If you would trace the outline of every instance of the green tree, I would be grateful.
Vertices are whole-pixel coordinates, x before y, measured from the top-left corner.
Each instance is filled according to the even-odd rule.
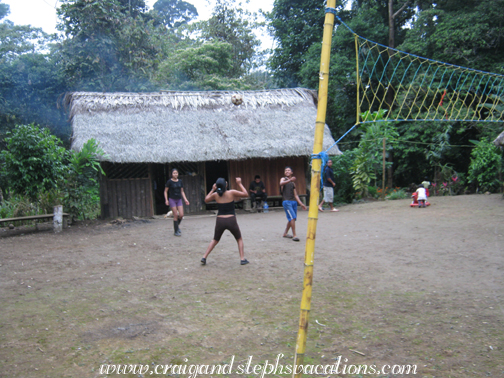
[[[196,18],[198,15],[197,9],[191,4],[182,0],[159,0],[153,5],[153,10],[157,12],[157,16],[162,24],[170,28],[175,28],[187,23]]]
[[[324,2],[317,0],[302,0],[293,2],[289,0],[275,0],[273,9],[267,16],[269,24],[276,46],[273,51],[273,54],[269,60],[268,65],[273,72],[275,78],[280,86],[290,87],[299,86],[303,81],[303,76],[301,73],[301,67],[306,61],[305,55],[314,43],[320,43],[322,39],[324,17],[325,13]],[[347,1],[338,1],[337,9],[341,10]],[[317,53],[320,55],[320,48]],[[320,57],[318,61],[320,66]]]
[[[331,49],[329,98],[326,121],[335,137],[339,137],[356,123],[356,112],[357,86],[354,35],[345,26],[337,24],[336,30],[333,34]],[[337,14],[354,32],[371,40],[386,45],[388,41],[388,6],[387,1],[366,1],[354,2],[351,10],[338,8]],[[321,43],[321,37],[314,43],[310,44],[302,59],[298,73],[302,87],[317,88],[319,79]],[[396,32],[395,37],[396,41],[402,41],[404,34],[401,30],[406,21],[402,18],[395,23]],[[346,137],[346,141],[357,141],[359,135],[356,131]]]
[[[0,22],[0,62],[6,62],[22,54],[29,52],[33,53],[38,52],[47,48],[47,44],[52,38],[39,28],[34,28],[30,26],[24,26],[16,25],[12,22],[8,20]],[[10,8],[8,4],[1,3],[1,0],[0,1],[0,21],[10,14]]]
[[[185,37],[173,42],[166,52],[167,57],[160,63],[159,68],[153,79],[161,88],[176,90],[212,90],[261,89],[272,85],[271,79],[267,73],[253,69],[259,65],[261,53],[258,49],[260,42],[252,31],[257,25],[255,16],[232,4],[227,0],[219,0],[216,5],[209,20],[196,23],[186,28],[191,36],[200,36],[197,40]]]
[[[7,180],[9,188],[15,193],[19,194],[26,195],[33,199],[41,192],[56,188],[59,181],[63,178],[64,168],[64,160],[66,156],[66,152],[60,140],[55,136],[50,134],[50,132],[47,128],[41,129],[33,124],[17,126],[12,132],[7,132],[6,143],[6,149],[1,152],[3,160],[2,173]]]
[[[355,192],[351,173],[351,168],[355,160],[357,149],[346,150],[344,154],[329,157],[333,160],[333,167],[336,185],[334,195],[334,202],[339,203],[351,203],[355,196]]]
[[[429,58],[476,69],[498,73],[504,73],[502,63],[504,59],[504,41],[502,37],[504,30],[504,14],[502,10],[504,6],[504,0],[446,0],[439,2],[433,2],[428,5],[426,3],[418,14],[407,34],[406,40],[400,45],[399,49]]]
[[[190,90],[191,89],[222,89],[229,80],[221,80],[227,77],[233,66],[233,48],[230,44],[223,42],[210,42],[192,46],[179,50],[174,51],[166,60],[162,62],[156,75],[155,80],[161,83],[165,83],[166,89]],[[222,83],[217,85],[216,81]]]
[[[100,211],[99,204],[100,203],[98,177],[99,174],[105,175],[98,158],[107,157],[94,139],[89,139],[82,147],[80,151],[73,150],[69,152],[68,167],[66,171],[64,193],[65,191],[64,205],[67,212],[71,215],[72,219],[93,219],[97,217]]]
[[[7,16],[9,13],[10,15],[10,6],[8,4],[0,3],[0,20]]]
[[[58,12],[61,21],[58,25],[58,29],[64,32],[67,38],[58,45],[59,55],[69,87],[74,90],[105,91],[120,91],[147,90],[152,89],[149,80],[157,66],[158,55],[161,49],[153,36],[165,32],[164,26],[156,28],[153,19],[146,12],[144,1],[110,0],[97,1],[77,0],[63,0]]]
[[[62,108],[58,106],[58,98],[67,90],[58,64],[49,54],[31,53],[25,53],[6,62],[0,62],[0,133],[4,133],[14,128],[16,124],[25,124],[34,123],[52,130],[58,136],[68,138],[69,134],[67,119]]]
[[[7,62],[25,53],[39,53],[47,48],[47,44],[52,41],[51,37],[40,29],[29,26],[15,25],[10,21],[7,20],[0,23],[0,62]]]
[[[363,120],[373,120],[378,122],[361,124],[362,133],[359,145],[355,152],[356,156],[355,160],[351,168],[351,172],[355,190],[362,193],[363,197],[367,195],[368,187],[372,180],[376,180],[379,173],[383,173],[383,154],[391,151],[397,144],[397,140],[399,136],[394,123],[382,121],[387,110],[383,109],[375,113],[364,112],[362,115]],[[386,140],[385,151],[383,149],[383,141]],[[385,168],[391,163],[386,163]]]
[[[239,7],[234,3],[229,0],[217,0],[211,16],[209,20],[200,22],[197,27],[200,29],[202,40],[212,42],[222,42],[227,43],[232,46],[232,71],[227,76],[237,78],[245,74],[249,74],[251,70],[262,63],[259,51],[260,42],[253,32],[254,28],[258,26],[253,15]]]
[[[58,68],[59,64],[48,52],[50,45],[54,40],[54,36],[49,36],[40,29],[25,26],[15,25],[9,21],[2,21],[0,25],[0,144],[7,131],[11,130],[18,124],[27,124],[34,123],[49,128],[54,132],[62,136],[69,133],[65,130],[67,125],[62,109],[57,106],[58,98],[66,89]],[[0,3],[0,18],[8,14],[8,5]]]
[[[268,76],[257,72],[239,77],[235,77],[232,75],[234,64],[233,47],[229,43],[221,42],[207,42],[202,44],[197,44],[178,50],[173,51],[166,60],[161,63],[154,79],[162,88],[172,90],[213,90],[260,89],[268,85]]]

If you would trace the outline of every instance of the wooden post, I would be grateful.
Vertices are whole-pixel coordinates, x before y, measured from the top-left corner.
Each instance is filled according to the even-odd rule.
[[[60,232],[62,231],[63,223],[63,206],[59,205],[58,206],[54,206],[53,211],[53,224],[54,232]]]

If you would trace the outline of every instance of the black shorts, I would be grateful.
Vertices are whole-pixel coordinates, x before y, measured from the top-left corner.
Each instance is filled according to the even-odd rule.
[[[225,230],[229,230],[237,240],[241,238],[241,233],[239,227],[237,223],[236,216],[230,217],[217,217],[216,222],[214,236],[214,240],[220,241],[222,235]]]

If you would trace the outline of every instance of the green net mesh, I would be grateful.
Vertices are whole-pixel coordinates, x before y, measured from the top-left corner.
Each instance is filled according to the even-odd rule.
[[[462,67],[424,58],[396,50],[371,41],[354,34],[357,53],[357,73],[358,95],[357,101],[358,115],[358,123],[372,122],[372,119],[362,119],[362,113],[366,111],[372,112],[382,109],[388,109],[383,121],[463,121],[502,122],[504,118],[504,76]]]

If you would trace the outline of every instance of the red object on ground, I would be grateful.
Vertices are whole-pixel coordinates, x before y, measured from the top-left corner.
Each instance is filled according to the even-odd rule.
[[[413,192],[412,199],[413,199],[411,205],[410,203],[410,207],[417,207],[419,205],[418,202],[418,194],[416,191],[414,194]],[[425,203],[426,206],[429,206],[430,204],[427,200]],[[428,189],[426,189],[427,195],[428,197]]]

